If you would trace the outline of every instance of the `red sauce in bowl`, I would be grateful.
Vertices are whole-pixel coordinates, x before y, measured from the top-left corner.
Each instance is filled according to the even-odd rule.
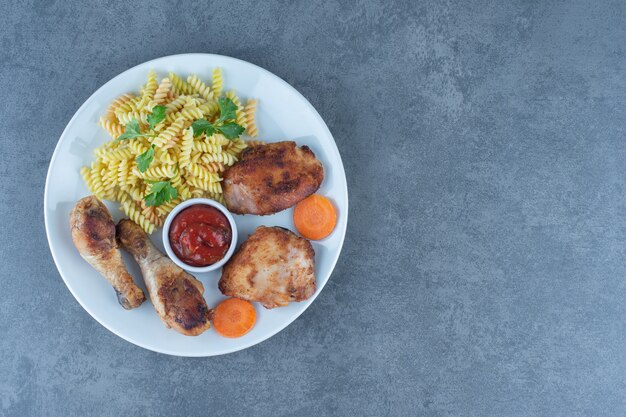
[[[201,267],[211,265],[222,259],[228,250],[232,239],[232,231],[227,217],[216,208],[208,205],[198,204],[186,208],[176,215],[170,226],[169,235],[169,240],[171,247],[178,258],[185,263],[191,266]]]

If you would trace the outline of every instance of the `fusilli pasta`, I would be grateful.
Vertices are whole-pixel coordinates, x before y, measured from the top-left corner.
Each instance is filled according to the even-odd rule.
[[[246,127],[248,135],[252,137],[258,137],[258,129],[256,125],[256,119],[255,121],[257,102],[258,101],[251,99],[247,101],[247,102],[244,108],[245,115],[247,127]]]
[[[193,88],[194,92],[198,94],[208,101],[213,99],[213,94],[210,88],[203,82],[199,79],[197,75],[193,74],[187,78],[187,83]]]
[[[122,212],[149,233],[162,226],[167,215],[179,203],[192,197],[205,197],[224,203],[221,181],[224,170],[235,163],[243,150],[262,142],[240,138],[230,140],[220,133],[194,135],[192,124],[200,118],[214,124],[219,122],[220,109],[219,100],[225,97],[230,99],[237,107],[234,121],[245,129],[244,133],[251,137],[259,135],[255,117],[257,101],[249,99],[243,107],[242,101],[232,89],[224,94],[224,80],[220,67],[212,71],[210,85],[193,73],[185,79],[171,72],[159,82],[157,75],[153,70],[149,72],[147,81],[138,94],[128,93],[117,97],[108,107],[105,114],[98,123],[113,139],[94,150],[95,160],[90,167],[81,168],[81,174],[89,190],[99,198],[118,201]],[[145,199],[152,191],[153,183],[166,180],[178,192],[178,196],[157,206],[147,206]],[[148,118],[156,105],[165,105],[165,119],[149,127]],[[123,140],[116,140],[128,130],[130,126],[139,126],[140,134]],[[153,158],[140,170],[140,162],[154,149]],[[138,125],[128,124],[137,120]]]
[[[221,68],[215,68],[212,73],[212,88],[215,96],[217,97],[221,96],[222,91],[223,87],[223,76]]]
[[[172,84],[168,77],[162,79],[158,87],[155,92],[154,96],[151,102],[148,104],[147,109],[151,111],[154,107],[154,106],[159,105],[164,103],[168,100],[168,96],[172,88]]]

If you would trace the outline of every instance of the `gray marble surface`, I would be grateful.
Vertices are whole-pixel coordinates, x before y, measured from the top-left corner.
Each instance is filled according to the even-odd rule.
[[[177,4],[153,2],[4,1],[0,1],[1,170],[0,227],[0,416],[240,415],[245,416],[337,415],[382,416],[590,416],[626,414],[626,141],[626,4],[622,2],[556,1],[397,1],[245,1]],[[42,201],[46,170],[57,139],[74,112],[93,91],[123,70],[149,59],[184,52],[213,52],[248,60],[279,75],[304,94],[318,110],[335,136],[346,168],[350,198],[350,217],[345,247],[331,280],[313,305],[287,329],[260,345],[231,355],[200,359],[176,358],[150,352],[125,342],[98,324],[74,300],[56,270],[45,238]]]

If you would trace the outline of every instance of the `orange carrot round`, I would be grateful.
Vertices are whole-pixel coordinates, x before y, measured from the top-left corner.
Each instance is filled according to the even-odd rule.
[[[300,234],[308,239],[315,240],[319,240],[328,236],[336,226],[337,214],[336,210],[332,203],[326,198],[317,194],[313,194],[306,198],[296,205],[293,216],[295,226]]]
[[[233,338],[241,337],[250,331],[253,327],[256,321],[256,312],[254,307],[251,302],[235,298],[230,298],[221,302],[216,308],[214,312],[213,322],[215,330],[224,337]]]

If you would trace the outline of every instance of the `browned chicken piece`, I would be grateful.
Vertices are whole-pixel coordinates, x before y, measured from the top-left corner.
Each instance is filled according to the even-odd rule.
[[[115,237],[115,224],[110,213],[104,204],[94,196],[89,196],[78,201],[70,213],[70,225],[72,239],[81,256],[111,284],[116,292],[119,303],[126,309],[130,309],[140,306],[145,300],[145,294],[135,283],[132,276],[128,273],[117,245]]]
[[[307,299],[316,292],[316,284],[314,272],[314,251],[310,242],[303,238],[299,237],[289,230],[278,227],[268,227],[262,226],[257,228],[223,268],[222,275],[219,284],[219,288],[224,295],[237,297],[246,300],[259,302],[269,309],[288,305],[289,301],[302,301]]]
[[[254,146],[244,151],[241,156],[241,160],[225,171],[223,185],[223,189],[226,205],[231,212],[239,214],[249,214],[264,215],[273,214],[293,206],[318,190],[324,178],[323,168],[321,163],[307,146],[297,147],[294,141],[286,141]]]
[[[139,265],[151,300],[160,318],[168,328],[172,328],[182,334],[189,336],[199,335],[210,327],[209,315],[210,311],[203,296],[204,288],[202,283],[179,267],[154,247],[148,236],[139,225],[125,218],[117,224],[117,238],[122,248],[131,253]]]

